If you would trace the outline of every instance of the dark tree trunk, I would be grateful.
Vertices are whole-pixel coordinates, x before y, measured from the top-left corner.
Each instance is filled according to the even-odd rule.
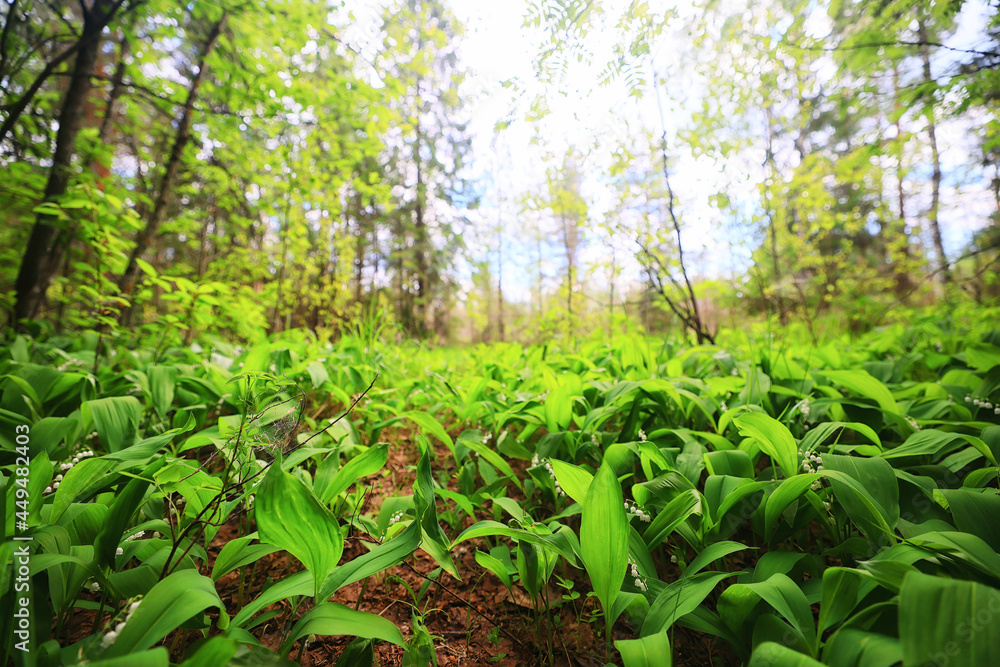
[[[84,116],[83,112],[91,87],[90,81],[98,56],[101,33],[121,4],[104,1],[85,11],[83,31],[75,49],[76,57],[70,80],[59,115],[59,125],[52,165],[44,193],[44,200],[51,203],[66,193],[69,184],[76,140]],[[20,320],[35,316],[44,300],[48,285],[48,279],[57,267],[66,244],[64,233],[59,230],[57,216],[40,212],[32,228],[15,283],[15,301],[11,322],[16,326]],[[13,108],[7,120],[12,125],[20,111]],[[0,137],[5,135],[8,128],[6,122]]]
[[[928,121],[928,134],[932,157],[931,201],[927,214],[927,218],[931,229],[934,246],[938,261],[938,270],[942,284],[948,284],[951,280],[951,276],[948,261],[944,251],[941,231],[938,216],[939,210],[940,187],[942,176],[940,158],[936,135],[936,127],[933,102],[927,104],[926,116]],[[924,82],[930,84],[934,82],[932,74],[926,24],[921,19],[918,29],[918,39],[921,43],[920,52],[923,66]]]

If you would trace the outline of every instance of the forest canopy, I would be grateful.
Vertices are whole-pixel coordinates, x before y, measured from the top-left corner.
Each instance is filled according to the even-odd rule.
[[[441,0],[208,2],[105,0],[33,2],[10,0],[4,4],[0,45],[0,160],[3,164],[0,301],[11,324],[140,334],[164,329],[188,343],[203,331],[238,339],[300,327],[337,336],[372,312],[403,336],[450,341],[499,340],[640,324],[651,330],[684,329],[701,341],[744,314],[804,323],[815,336],[824,317],[858,331],[890,320],[897,305],[927,305],[958,296],[978,302],[995,297],[1000,168],[998,16],[996,2],[701,3],[582,1],[504,3],[503,7]]]

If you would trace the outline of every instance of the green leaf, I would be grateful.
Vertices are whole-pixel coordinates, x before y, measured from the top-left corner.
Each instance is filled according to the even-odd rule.
[[[696,490],[690,489],[681,493],[668,503],[666,507],[657,514],[644,533],[643,538],[651,551],[661,543],[684,521],[693,514],[701,512],[701,496]]]
[[[121,491],[117,494],[108,514],[103,530],[97,537],[95,543],[95,554],[96,562],[102,567],[110,567],[114,565],[115,554],[126,528],[142,502],[149,487],[154,473],[166,463],[166,457],[162,457],[153,462],[138,476],[130,480]]]
[[[818,626],[819,634],[844,621],[851,613],[858,604],[858,596],[864,576],[856,570],[840,567],[830,567],[823,572],[822,583],[822,598]]]
[[[962,488],[960,489],[944,489],[940,491],[949,504],[949,508],[955,520],[956,527],[963,532],[975,535],[983,539],[995,551],[1000,553],[1000,496],[992,489],[988,489],[984,492],[978,492]]]
[[[142,409],[141,403],[133,396],[115,396],[88,401],[83,404],[84,415],[89,413],[94,423],[101,442],[109,452],[116,452],[131,446],[135,440],[137,430],[141,419]]]
[[[337,457],[331,454],[321,463],[317,472],[314,484],[315,493],[324,505],[329,505],[342,493],[361,478],[374,474],[383,468],[387,460],[389,444],[382,443],[368,449],[361,454],[354,457],[334,472],[333,465],[337,461]]]
[[[888,462],[878,457],[866,458],[824,454],[822,460],[825,472],[842,474],[857,482],[845,484],[841,476],[828,475],[834,493],[848,515],[869,539],[876,540],[876,533],[891,533],[899,519],[899,488],[894,472]],[[872,509],[877,510],[878,516],[872,516]]]
[[[177,366],[150,366],[146,372],[148,379],[151,398],[154,408],[161,419],[165,421],[173,401],[177,382]]]
[[[218,595],[212,580],[191,569],[174,572],[155,585],[143,599],[113,644],[106,653],[107,658],[133,654],[150,648],[186,621],[210,607],[216,607],[225,613],[225,607]]]
[[[367,553],[357,557],[337,568],[322,585],[317,601],[325,601],[338,590],[344,586],[381,572],[403,561],[415,552],[420,543],[421,529],[419,523],[414,521],[395,537],[377,546]]]
[[[434,488],[434,482],[431,474],[430,453],[430,447],[425,447],[417,467],[416,477],[413,484],[414,502],[417,512],[417,520],[422,530],[423,536],[421,548],[433,557],[440,566],[455,578],[460,580],[460,576],[450,554],[449,541],[439,523],[437,518]]]
[[[583,506],[580,533],[581,555],[593,589],[605,610],[606,624],[609,630],[615,619],[611,618],[610,611],[621,588],[627,568],[629,527],[625,512],[622,491],[614,471],[608,464],[603,462],[588,490]]]
[[[490,536],[501,536],[510,537],[515,539],[551,549],[565,558],[576,567],[577,559],[573,551],[568,549],[566,544],[556,538],[558,534],[544,535],[523,529],[513,528],[505,524],[490,520],[484,520],[472,525],[461,533],[452,543],[451,548],[466,540]]]
[[[280,651],[281,656],[287,655],[297,640],[308,635],[346,635],[372,639],[378,639],[401,646],[405,646],[405,641],[398,627],[388,620],[372,613],[357,611],[338,603],[328,602],[319,605],[308,612],[295,624]]]
[[[765,642],[755,647],[747,667],[823,667],[823,664],[810,657],[776,642]]]
[[[667,634],[662,632],[635,639],[631,640],[618,640],[613,643],[621,655],[624,667],[672,667],[672,652]]]
[[[903,653],[901,643],[898,638],[874,632],[845,627],[834,634],[824,648],[823,657],[824,664],[836,666],[849,665],[861,667],[889,667],[903,663]]]
[[[652,603],[644,621],[640,634],[645,636],[666,631],[680,618],[696,609],[721,581],[739,573],[715,572],[702,572],[685,577],[673,582],[663,589]]]
[[[897,415],[901,414],[898,406],[891,393],[885,385],[864,370],[824,370],[820,373],[858,395],[874,400],[883,410]]]
[[[521,488],[521,482],[508,462],[493,449],[482,442],[481,432],[478,430],[467,430],[460,435],[457,442],[477,453],[484,459],[496,468],[504,475],[512,479],[517,487]]]
[[[490,554],[477,550],[475,553],[475,559],[480,566],[494,574],[508,589],[512,589],[513,584],[505,566],[501,561]]]
[[[257,612],[274,603],[284,599],[312,594],[315,590],[312,573],[305,571],[294,574],[278,582],[261,592],[259,596],[241,609],[232,620],[230,624],[231,628],[239,628],[245,626]]]
[[[590,485],[593,479],[593,475],[583,468],[558,459],[550,459],[554,475],[560,486],[571,499],[582,506]]]
[[[765,535],[772,535],[778,519],[784,511],[790,504],[806,494],[809,490],[812,483],[822,475],[815,473],[795,475],[784,479],[775,491],[767,498],[765,508]]]
[[[253,535],[234,539],[226,543],[217,556],[212,568],[211,577],[215,582],[229,572],[243,566],[253,562],[277,550],[274,546],[261,544],[253,545],[248,544],[257,536]]]
[[[911,456],[940,456],[959,447],[961,440],[968,443],[994,464],[998,464],[995,455],[991,448],[981,439],[966,434],[946,432],[934,429],[923,429],[910,435],[904,443],[892,449],[887,450],[880,456],[885,459],[892,459]]]
[[[455,453],[455,446],[452,438],[448,434],[438,420],[428,413],[416,411],[408,411],[403,413],[399,416],[409,419],[414,422],[423,429],[430,432],[433,435],[441,442],[446,445],[454,457]]]
[[[166,667],[170,666],[169,655],[166,648],[162,647],[158,647],[149,650],[129,655],[113,658],[101,659],[87,662],[88,667]]]
[[[942,578],[914,571],[905,578],[900,591],[899,614],[899,636],[903,649],[904,665],[946,664],[950,667],[979,667],[996,664],[997,649],[1000,645],[1000,624],[997,620],[1000,609],[1000,590],[974,582]]]
[[[570,387],[561,385],[549,392],[544,404],[544,412],[546,427],[550,433],[562,432],[568,429],[572,420],[572,391]]]
[[[337,519],[299,478],[282,470],[273,464],[264,479],[257,494],[255,514],[260,540],[288,551],[304,564],[314,578],[314,595],[318,595],[321,585],[336,567],[343,552],[343,539]]]
[[[765,414],[753,412],[748,412],[740,415],[733,420],[742,435],[753,438],[763,452],[767,454],[780,468],[785,477],[791,477],[798,472],[799,464],[797,444],[786,426],[775,419]]]

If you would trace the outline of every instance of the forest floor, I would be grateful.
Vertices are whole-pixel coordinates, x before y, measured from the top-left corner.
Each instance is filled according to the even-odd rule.
[[[461,577],[459,581],[443,571],[432,584],[428,578],[438,566],[431,557],[419,549],[409,560],[374,577],[342,587],[330,601],[382,616],[398,626],[407,640],[412,634],[413,617],[417,615],[433,637],[437,665],[495,665],[501,667],[532,667],[540,664],[561,667],[599,667],[607,663],[603,638],[598,633],[603,624],[594,598],[588,597],[586,573],[570,568],[557,572],[581,594],[575,601],[562,602],[566,589],[549,582],[550,613],[540,615],[538,630],[529,597],[517,586],[512,596],[504,585],[475,562],[475,541],[459,545],[451,555]],[[372,488],[362,512],[376,516],[385,497],[411,494],[419,452],[405,428],[394,434],[383,434],[383,439],[394,443],[384,470],[357,483]],[[672,639],[675,667],[727,666],[740,664],[730,650],[709,636],[675,626]],[[300,563],[281,550],[260,559],[248,580],[242,582],[242,601],[254,600],[265,587],[303,569]],[[304,647],[298,642],[288,657],[306,667],[334,666],[353,637],[320,636]],[[311,607],[307,601],[294,610],[286,599],[264,609],[278,614],[250,631],[266,647],[277,650],[292,622]],[[236,570],[220,578],[217,588],[231,618],[241,610],[241,581]],[[225,543],[246,533],[237,516],[222,526],[208,547],[209,569]],[[186,649],[202,637],[199,632],[178,630],[163,641],[179,663]],[[70,644],[93,633],[94,610],[76,613],[66,635]],[[376,641],[376,665],[391,667],[403,665],[404,648]],[[349,536],[341,560],[346,563],[365,551],[356,535]],[[440,445],[436,452],[435,471],[453,475],[448,466],[453,460],[447,449]],[[613,629],[614,640],[635,638],[637,628],[632,628],[621,618]],[[462,524],[449,532],[452,538],[475,521],[466,516]],[[509,461],[516,473],[526,475],[523,461]],[[412,594],[422,588],[426,590],[415,607]]]

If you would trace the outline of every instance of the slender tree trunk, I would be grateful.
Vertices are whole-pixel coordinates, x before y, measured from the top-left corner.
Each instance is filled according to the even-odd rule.
[[[110,20],[120,3],[101,2],[85,12],[83,32],[75,50],[76,57],[69,85],[60,111],[56,145],[44,194],[44,201],[52,202],[65,194],[69,185],[76,140],[84,116],[83,112],[91,87],[90,81],[98,56],[101,32]],[[35,316],[44,300],[48,285],[48,279],[57,267],[66,243],[59,229],[57,216],[40,212],[32,228],[15,283],[15,300],[11,323],[16,326],[20,320]],[[7,121],[15,121],[19,111],[11,109]],[[8,129],[6,125],[0,133],[0,141]]]
[[[162,177],[153,208],[148,217],[145,228],[138,234],[126,268],[119,280],[118,284],[121,295],[127,299],[132,297],[138,277],[138,261],[147,250],[157,234],[181,165],[184,150],[190,138],[190,127],[199,90],[208,70],[207,60],[219,38],[227,16],[224,15],[213,25],[203,45],[198,63],[198,71],[189,85],[187,97],[175,135],[173,145]],[[130,303],[123,311],[123,317],[131,307]]]
[[[897,169],[896,173],[898,206],[899,212],[899,225],[898,234],[892,235],[899,248],[899,258],[894,258],[895,272],[895,284],[897,297],[902,298],[909,293],[912,286],[909,273],[911,256],[906,217],[906,199],[904,185],[903,152],[905,143],[902,130],[899,94],[899,68],[897,63],[893,70],[893,88],[896,112],[894,122],[896,133],[895,142],[897,146]]]
[[[497,300],[498,312],[498,338],[502,343],[505,339],[504,306],[503,289],[503,237],[502,224],[498,228],[498,278],[497,282],[498,292]]]
[[[773,208],[770,198],[769,188],[765,204],[767,208],[768,226],[773,275],[773,283],[777,291],[776,300],[779,313],[779,320],[782,325],[788,324],[788,315],[782,291],[782,274],[779,261],[778,249],[777,226],[774,221]],[[775,135],[773,124],[773,118],[770,106],[766,108],[767,132],[766,161],[770,171],[770,175],[773,180],[777,172],[773,150]],[[800,147],[797,140],[797,147],[800,151],[804,151],[804,147]]]
[[[932,157],[931,203],[927,213],[928,222],[930,226],[935,250],[938,260],[938,269],[942,284],[947,284],[951,282],[951,276],[948,261],[944,251],[941,231],[938,217],[939,209],[940,186],[942,177],[940,158],[936,135],[935,108],[934,103],[928,103],[926,109],[926,115],[928,123],[928,134]],[[934,82],[932,74],[927,31],[925,23],[921,19],[918,26],[918,40],[922,43],[919,48],[923,66],[924,82],[930,84]]]

